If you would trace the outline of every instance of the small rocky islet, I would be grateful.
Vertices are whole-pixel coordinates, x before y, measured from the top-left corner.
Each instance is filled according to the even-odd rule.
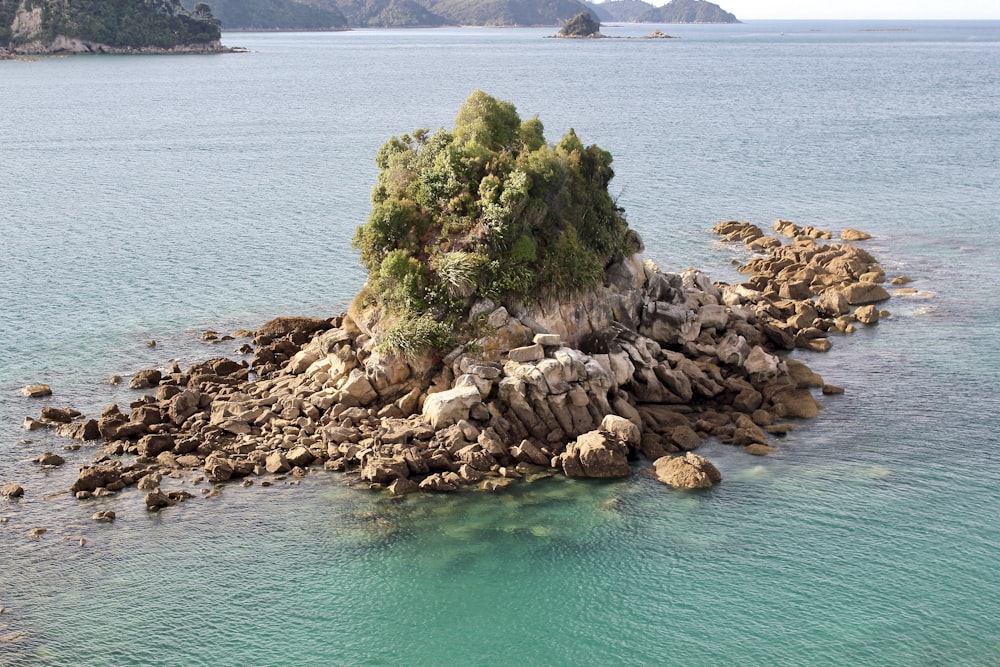
[[[711,487],[722,479],[719,469],[695,451],[709,436],[760,456],[799,419],[816,418],[820,407],[812,392],[840,393],[784,350],[828,351],[831,334],[877,323],[884,313],[875,305],[887,299],[884,269],[858,243],[868,235],[845,229],[837,243],[830,232],[778,219],[773,236],[749,222],[720,222],[713,231],[755,256],[739,269],[747,278],[737,285],[715,282],[697,269],[666,273],[643,255],[643,244],[609,193],[612,155],[595,145],[585,146],[571,128],[557,144],[546,141],[539,118],[521,120],[514,106],[477,90],[464,102],[453,130],[419,130],[387,140],[375,158],[380,171],[372,196],[372,213],[353,239],[369,278],[346,312],[331,318],[278,317],[252,332],[233,333],[251,339],[238,349],[242,359],[215,357],[183,369],[178,364],[137,372],[128,386],[142,393],[124,409],[115,403],[92,419],[71,408],[47,406],[23,423],[27,430],[49,429],[80,442],[63,447],[72,453],[90,442],[103,444],[68,489],[81,502],[137,488],[152,511],[193,498],[187,488],[205,481],[217,486],[201,490],[210,497],[235,480],[246,486],[302,477],[315,467],[345,473],[352,484],[398,496],[420,491],[452,492],[471,487],[492,493],[515,483],[559,474],[574,478],[627,478],[641,458],[653,463],[648,472],[668,486],[684,489]],[[64,456],[47,451],[33,460],[43,468],[65,465]],[[52,392],[48,386],[25,386],[26,400],[40,400]],[[32,494],[12,481],[3,494],[11,498]],[[94,520],[113,521],[117,515],[104,502]],[[234,339],[206,331],[205,340]]]
[[[639,253],[608,266],[604,283],[587,294],[513,309],[479,298],[469,313],[488,322],[483,334],[443,355],[406,359],[381,353],[373,336],[347,312],[331,318],[279,317],[258,328],[240,351],[253,359],[213,358],[186,368],[148,369],[132,375],[129,387],[146,392],[124,410],[113,404],[90,420],[73,409],[46,407],[23,425],[29,430],[49,428],[78,441],[103,443],[69,489],[79,500],[110,496],[133,487],[144,493],[146,508],[158,511],[194,496],[186,490],[166,487],[182,480],[271,484],[275,477],[302,476],[315,467],[347,473],[357,486],[397,495],[420,491],[499,490],[519,480],[562,474],[570,477],[615,478],[630,476],[637,458],[652,462],[651,474],[673,488],[705,488],[722,480],[714,464],[693,452],[710,436],[759,456],[770,452],[770,442],[795,426],[792,420],[814,418],[821,409],[811,390],[839,393],[800,361],[779,354],[787,349],[828,350],[832,333],[851,333],[857,324],[874,325],[884,313],[874,305],[889,298],[884,270],[868,252],[845,239],[864,240],[867,234],[845,229],[837,243],[829,232],[778,220],[774,229],[787,243],[748,222],[720,222],[712,231],[759,254],[738,269],[748,278],[739,284],[714,283],[697,269],[667,274]],[[63,457],[48,452],[35,459],[39,465],[62,465]],[[21,498],[25,489],[13,482],[2,488],[7,499]],[[47,397],[47,387],[25,387],[24,396]],[[114,521],[114,511],[94,514],[97,521]]]

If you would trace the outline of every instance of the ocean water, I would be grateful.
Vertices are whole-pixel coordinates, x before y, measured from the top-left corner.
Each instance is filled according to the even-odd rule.
[[[658,27],[679,40],[550,41],[551,29],[456,29],[294,34],[227,34],[224,41],[250,53],[203,57],[72,57],[0,64],[0,484],[17,480],[28,491],[23,501],[0,503],[0,666],[124,665],[1000,665],[1000,467],[996,393],[1000,383],[1000,316],[994,283],[1000,267],[1000,22],[762,22],[730,26],[607,26],[607,35],[639,37]],[[396,500],[348,488],[343,477],[315,471],[298,484],[225,488],[222,494],[147,515],[136,492],[82,504],[62,493],[94,448],[65,453],[67,466],[42,472],[29,459],[67,442],[20,428],[43,404],[72,405],[89,414],[134,395],[105,380],[177,359],[184,363],[232,352],[236,343],[204,344],[200,332],[252,327],[278,314],[330,315],[341,311],[365,279],[349,239],[366,217],[376,150],[390,135],[450,125],[459,105],[476,87],[514,103],[524,118],[538,113],[552,142],[570,129],[615,155],[614,193],[662,269],[698,268],[729,281],[743,252],[719,243],[708,231],[718,220],[738,218],[768,226],[777,217],[830,229],[861,227],[890,275],[907,274],[929,298],[892,298],[891,318],[836,342],[828,354],[795,354],[847,393],[821,399],[826,410],[779,441],[765,459],[710,441],[700,450],[723,470],[724,483],[702,494],[673,492],[641,473],[613,484],[547,479],[498,495],[470,493]],[[48,401],[24,399],[17,389],[42,380],[56,391]],[[88,519],[99,508],[119,513],[112,526]]]

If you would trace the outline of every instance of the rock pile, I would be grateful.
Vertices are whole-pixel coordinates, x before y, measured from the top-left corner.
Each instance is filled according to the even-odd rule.
[[[825,386],[803,363],[774,354],[782,349],[828,350],[830,331],[850,331],[853,321],[875,322],[878,316],[852,307],[884,300],[884,272],[865,250],[843,243],[821,244],[831,234],[779,221],[776,230],[794,237],[788,245],[746,222],[721,222],[714,231],[765,255],[740,268],[750,277],[737,285],[715,284],[696,269],[673,275],[636,256],[608,267],[606,284],[589,295],[531,305],[476,302],[471,314],[488,322],[481,336],[440,357],[428,356],[412,361],[383,356],[368,324],[346,313],[329,319],[281,317],[256,330],[251,361],[214,358],[183,370],[177,366],[136,373],[129,386],[150,391],[124,410],[113,404],[95,421],[46,409],[36,422],[80,440],[105,439],[104,449],[93,464],[84,468],[70,490],[79,498],[108,495],[133,485],[146,492],[147,508],[160,509],[192,497],[187,491],[161,491],[163,479],[193,474],[217,484],[259,475],[302,475],[315,466],[352,473],[361,485],[400,494],[417,490],[450,491],[467,485],[495,491],[523,476],[626,477],[640,454],[654,462],[655,477],[672,486],[698,489],[718,482],[722,476],[705,458],[690,453],[708,436],[765,455],[770,438],[793,427],[779,419],[816,417],[819,407],[810,389]]]

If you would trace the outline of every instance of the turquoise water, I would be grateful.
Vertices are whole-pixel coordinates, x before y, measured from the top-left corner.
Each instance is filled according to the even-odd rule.
[[[541,39],[552,31],[456,29],[305,34],[232,34],[224,41],[252,52],[218,57],[62,58],[0,63],[0,483],[19,481],[28,490],[24,502],[0,506],[0,665],[579,665],[583,664],[1000,665],[1000,482],[995,392],[1000,383],[995,281],[1000,261],[993,239],[1000,227],[1000,23],[757,22],[735,26],[659,26],[681,40],[568,42]],[[906,273],[933,299],[893,299],[889,319],[805,360],[847,394],[821,399],[827,410],[793,432],[764,460],[711,441],[704,448],[726,479],[706,494],[673,493],[641,473],[616,484],[544,479],[500,496],[469,494],[397,501],[347,488],[345,478],[316,472],[297,485],[231,487],[151,517],[135,493],[87,504],[57,494],[93,450],[66,453],[68,465],[51,472],[36,471],[29,459],[66,443],[20,429],[20,421],[41,407],[16,393],[26,383],[45,380],[57,391],[51,402],[93,412],[132,395],[104,380],[176,358],[185,362],[232,351],[199,341],[200,331],[252,327],[275,315],[338,313],[364,280],[349,238],[366,215],[377,147],[391,134],[449,125],[462,100],[476,87],[514,102],[523,116],[539,114],[552,141],[571,128],[616,156],[612,190],[664,270],[698,266],[728,280],[740,252],[718,244],[708,231],[717,220],[740,217],[767,226],[776,216],[831,229],[861,227],[891,274]],[[114,509],[120,518],[110,526],[88,520],[97,509]],[[606,27],[607,34],[642,36],[654,26]]]

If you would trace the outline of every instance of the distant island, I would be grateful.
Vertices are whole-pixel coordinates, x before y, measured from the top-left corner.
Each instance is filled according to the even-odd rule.
[[[0,0],[0,58],[31,54],[60,53],[207,53],[225,51],[221,44],[221,30],[255,31],[330,31],[372,27],[397,28],[456,26],[513,27],[564,26],[583,12],[598,25],[602,21],[649,23],[737,23],[736,16],[705,0],[673,0],[660,8],[641,0],[612,0],[598,4],[577,0],[213,0],[212,4],[187,0]]]
[[[348,26],[348,19],[338,4],[332,0],[311,0],[307,1],[291,0],[212,0],[211,5],[214,16],[219,20],[224,30],[299,30],[303,31],[322,30],[346,30]]]
[[[211,53],[225,51],[221,44],[221,26],[206,3],[198,2],[189,11],[177,0],[0,0],[0,55],[67,53]]]
[[[731,13],[724,10],[720,6],[705,0],[673,0],[660,8],[642,0],[610,0],[599,4],[588,3],[588,7],[598,20],[637,23],[672,23],[691,24],[739,23],[738,19]]]
[[[602,38],[605,36],[600,33],[601,23],[589,13],[585,11],[578,14],[568,21],[562,28],[556,36],[562,38]]]
[[[542,26],[562,26],[582,12],[586,12],[596,21],[660,23],[736,23],[736,17],[715,4],[702,0],[673,0],[661,8],[640,0],[613,0],[599,4],[576,0],[212,0],[212,10],[224,30],[339,30],[370,27],[393,28],[456,26],[517,27]]]

